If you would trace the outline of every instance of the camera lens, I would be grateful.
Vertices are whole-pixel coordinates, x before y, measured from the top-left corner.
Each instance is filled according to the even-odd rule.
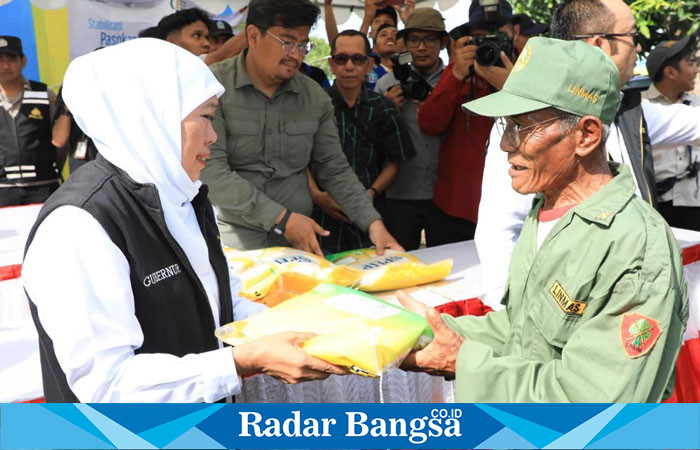
[[[480,43],[477,49],[475,57],[476,61],[479,65],[484,67],[491,66],[495,64],[500,61],[500,54],[501,48],[497,43],[493,41],[488,40]]]

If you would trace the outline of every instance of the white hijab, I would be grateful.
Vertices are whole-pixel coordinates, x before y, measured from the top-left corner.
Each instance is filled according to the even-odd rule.
[[[182,48],[158,39],[140,38],[93,52],[75,59],[66,72],[63,87],[64,100],[81,129],[91,138],[102,156],[140,183],[152,183],[157,187],[168,230],[182,248],[200,278],[211,270],[207,248],[190,202],[198,193],[201,181],[192,182],[181,165],[181,122],[192,111],[213,96],[222,96],[224,89],[204,63],[198,58]]]

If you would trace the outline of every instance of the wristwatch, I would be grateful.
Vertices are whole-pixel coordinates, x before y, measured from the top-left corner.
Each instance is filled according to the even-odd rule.
[[[292,213],[292,211],[288,209],[287,208],[286,212],[278,224],[273,225],[273,232],[279,235],[283,235],[285,231],[286,227],[286,225]]]

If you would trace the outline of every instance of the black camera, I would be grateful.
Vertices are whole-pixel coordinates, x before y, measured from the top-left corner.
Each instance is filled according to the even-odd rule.
[[[509,59],[513,59],[513,43],[511,38],[505,33],[498,30],[506,18],[502,17],[501,4],[500,0],[479,0],[478,4],[477,19],[473,25],[471,21],[462,25],[450,31],[449,36],[455,41],[465,36],[470,36],[475,29],[486,30],[485,34],[472,36],[471,44],[477,46],[477,51],[475,57],[476,62],[483,67],[492,66],[494,65],[503,67],[504,65],[500,57],[500,52],[503,51]],[[479,28],[472,28],[476,25]]]
[[[472,40],[472,44],[477,46],[475,60],[480,66],[485,67],[494,65],[503,67],[504,65],[499,54],[502,50],[507,57],[512,59],[513,53],[513,46],[512,39],[506,33],[499,31],[494,32],[488,32],[487,34],[474,36]]]
[[[412,54],[408,52],[392,54],[391,58],[393,65],[393,71],[394,75],[399,82],[405,96],[414,99],[418,101],[422,101],[426,99],[432,90],[432,86],[417,72],[411,67],[412,59]]]

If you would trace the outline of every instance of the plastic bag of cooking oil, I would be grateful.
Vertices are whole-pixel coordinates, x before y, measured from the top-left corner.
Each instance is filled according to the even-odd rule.
[[[243,252],[228,248],[224,250],[231,270],[240,277],[243,285],[240,295],[254,301],[260,302],[269,306],[273,306],[296,295],[309,291],[322,282],[334,283],[343,286],[350,286],[357,283],[362,274],[359,270],[343,266],[337,266],[322,258],[310,253],[295,249],[282,247],[268,248]]]
[[[378,376],[390,368],[397,367],[411,349],[423,347],[432,340],[433,334],[424,317],[356,290],[324,283],[305,293],[242,321],[230,323],[216,330],[216,337],[234,346],[268,335],[286,331],[312,332],[318,335],[302,344],[302,348],[310,354],[333,364],[346,367],[352,373],[367,376]]]
[[[383,256],[378,256],[374,248],[347,251],[327,256],[327,259],[336,264],[360,270],[364,273],[357,287],[362,290],[371,292],[400,289],[433,282],[443,279],[449,275],[453,264],[453,259],[448,259],[432,264],[425,264],[411,254],[386,249]]]

